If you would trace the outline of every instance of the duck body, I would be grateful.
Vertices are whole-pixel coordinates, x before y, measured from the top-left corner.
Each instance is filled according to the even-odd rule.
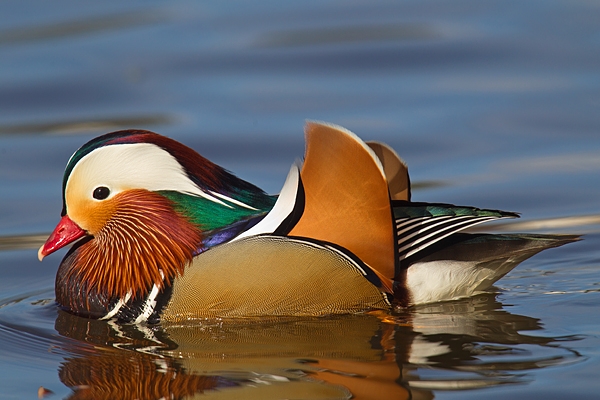
[[[66,311],[89,318],[112,319],[133,323],[273,315],[322,315],[359,312],[454,299],[484,291],[523,260],[548,247],[558,246],[575,239],[571,237],[512,235],[468,235],[459,232],[482,222],[517,217],[515,213],[449,205],[411,202],[409,172],[400,158],[386,144],[365,142],[339,126],[309,122],[306,129],[307,146],[304,164],[293,166],[279,196],[270,196],[250,183],[243,181],[176,141],[147,131],[121,131],[103,135],[85,144],[70,159],[64,174],[62,220],[39,251],[40,259],[63,246],[74,243],[58,269],[55,288],[57,303]]]

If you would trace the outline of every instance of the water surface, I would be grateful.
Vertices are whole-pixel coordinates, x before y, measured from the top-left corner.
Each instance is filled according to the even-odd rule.
[[[308,1],[283,5],[278,2],[110,2],[84,4],[70,1],[26,1],[0,3],[0,385],[2,398],[34,398],[41,386],[53,392],[47,398],[314,398],[398,399],[493,398],[597,398],[600,349],[600,211],[600,6],[588,1],[443,1],[365,2]],[[206,322],[201,324],[139,327],[85,320],[62,313],[54,306],[53,279],[62,253],[38,263],[35,251],[60,218],[62,170],[73,151],[96,134],[131,127],[155,130],[185,143],[212,160],[273,193],[278,192],[291,163],[303,153],[302,127],[306,119],[325,120],[345,126],[365,139],[387,141],[408,161],[415,186],[414,200],[446,202],[522,212],[522,220],[496,225],[496,231],[583,234],[584,240],[542,253],[521,264],[486,295],[381,315],[342,316],[333,318]]]

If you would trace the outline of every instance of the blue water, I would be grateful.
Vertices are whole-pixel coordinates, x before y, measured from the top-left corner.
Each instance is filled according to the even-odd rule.
[[[171,394],[184,397],[196,391],[218,398],[360,398],[517,398],[597,398],[600,366],[600,202],[600,5],[587,1],[363,1],[245,2],[139,1],[121,2],[27,1],[0,2],[0,398],[35,398],[40,386],[52,391],[51,398],[120,398],[108,389],[127,393],[107,371],[148,390],[135,396],[156,399],[165,393],[150,393],[150,385],[173,373],[190,381],[174,381]],[[36,249],[60,219],[62,170],[73,151],[94,135],[123,128],[144,128],[171,136],[269,192],[278,193],[291,163],[303,154],[303,123],[308,119],[329,121],[347,127],[365,139],[387,141],[408,162],[417,201],[436,201],[522,212],[522,220],[493,228],[499,231],[584,234],[584,240],[536,255],[498,282],[496,292],[470,299],[418,308],[384,318],[361,316],[324,319],[156,328],[146,331],[83,320],[60,313],[53,304],[54,275],[61,255],[37,262]],[[90,379],[86,371],[105,378]]]

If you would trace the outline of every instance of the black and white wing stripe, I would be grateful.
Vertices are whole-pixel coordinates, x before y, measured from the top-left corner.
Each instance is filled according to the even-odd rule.
[[[396,225],[398,241],[398,255],[400,261],[411,256],[441,240],[455,233],[482,223],[506,217],[495,217],[487,216],[483,217],[471,216],[440,216],[438,217],[422,217],[413,219],[407,218],[396,219]]]
[[[460,207],[448,204],[436,204],[401,202],[394,202],[394,208],[398,256],[399,262],[414,255],[440,241],[456,233],[479,224],[495,220],[507,218],[517,218],[518,214],[496,210],[484,210],[472,207]]]

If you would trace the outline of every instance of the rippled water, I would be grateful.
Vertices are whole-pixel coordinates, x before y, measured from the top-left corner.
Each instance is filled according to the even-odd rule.
[[[49,389],[48,398],[275,398],[429,399],[434,398],[597,398],[600,366],[600,211],[600,6],[589,1],[455,1],[355,2],[311,1],[283,4],[279,2],[134,2],[8,1],[0,5],[0,398],[36,398],[39,387]],[[342,316],[333,318],[209,322],[187,326],[136,327],[86,320],[59,312],[53,302],[54,275],[61,256],[37,262],[36,249],[59,220],[62,170],[73,150],[96,134],[133,126],[157,131],[180,140],[226,168],[274,193],[279,190],[290,164],[303,153],[302,125],[306,119],[326,120],[346,126],[364,138],[387,141],[408,161],[415,186],[415,201],[439,201],[522,212],[521,220],[493,227],[499,231],[583,234],[584,240],[541,253],[512,271],[487,295],[385,315]]]

